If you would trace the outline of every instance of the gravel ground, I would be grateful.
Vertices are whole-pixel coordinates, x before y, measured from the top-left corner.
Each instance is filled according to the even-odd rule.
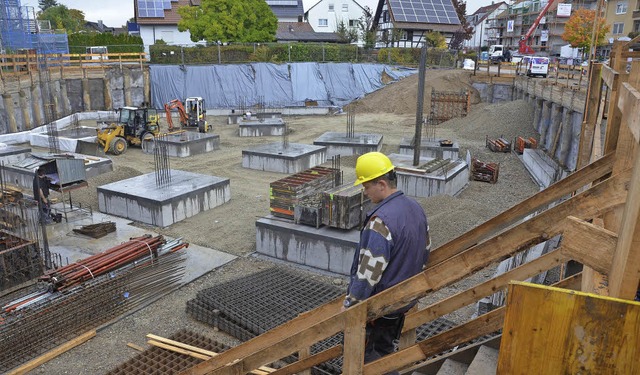
[[[163,297],[157,302],[106,327],[94,339],[33,370],[33,374],[98,374],[106,372],[137,353],[125,345],[129,342],[144,346],[146,333],[168,336],[185,327],[230,345],[237,345],[237,340],[208,326],[195,321],[186,315],[185,304],[201,289],[272,266],[270,262],[251,256],[255,249],[255,220],[269,213],[269,183],[285,176],[281,174],[244,169],[241,165],[241,150],[257,145],[279,141],[278,138],[250,138],[237,136],[237,126],[226,125],[226,118],[213,118],[214,133],[220,135],[221,150],[184,159],[171,159],[171,168],[230,178],[232,201],[163,229],[147,227],[153,231],[173,237],[183,237],[186,241],[236,255],[240,258]],[[490,105],[478,102],[466,118],[448,121],[437,128],[436,137],[451,139],[459,143],[463,158],[468,150],[472,156],[486,162],[500,162],[500,176],[496,184],[472,181],[458,197],[442,196],[418,199],[428,215],[434,247],[445,243],[537,192],[538,188],[516,156],[510,153],[493,153],[485,148],[485,136],[512,139],[517,135],[528,137],[536,135],[531,125],[533,117],[532,108],[523,101]],[[417,77],[413,76],[392,84],[356,103],[356,132],[384,134],[383,153],[397,152],[401,138],[412,136],[414,132]],[[153,171],[153,156],[142,153],[140,149],[130,148],[125,154],[112,159],[116,170],[89,180],[90,187],[74,194],[74,200],[97,208],[96,186]],[[346,115],[286,117],[290,129],[289,142],[310,144],[324,132],[346,130]],[[426,87],[441,90],[470,89],[467,71],[428,71]],[[453,286],[427,296],[420,303],[425,305],[481,282],[494,275],[492,266]],[[355,157],[345,157],[341,161],[346,182],[354,177]],[[345,288],[346,278],[308,273],[326,282]],[[458,322],[468,319],[475,311],[471,306],[446,317]],[[473,89],[473,98],[479,95]]]

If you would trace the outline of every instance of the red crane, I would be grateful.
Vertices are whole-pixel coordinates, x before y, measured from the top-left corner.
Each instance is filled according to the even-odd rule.
[[[539,14],[531,26],[525,34],[521,38],[519,42],[519,53],[524,54],[533,54],[534,52],[530,45],[530,38],[535,31],[539,24],[542,19],[553,4],[556,0],[548,0],[548,2]]]

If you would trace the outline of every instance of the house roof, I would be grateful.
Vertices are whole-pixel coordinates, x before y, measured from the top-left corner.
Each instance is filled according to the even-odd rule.
[[[383,5],[386,3],[390,18],[395,27],[404,29],[445,31],[449,29],[457,30],[461,24],[451,0],[396,0],[392,1],[388,0],[380,0],[377,7],[374,18],[372,27],[377,28],[382,12]],[[431,11],[434,9],[440,9],[437,11]],[[442,26],[436,27],[438,25]]]
[[[276,40],[282,42],[291,42],[295,41],[308,42],[341,42],[340,37],[337,33],[325,33],[315,32],[312,27],[308,22],[279,22],[277,31],[276,32]]]
[[[504,1],[492,4],[478,8],[471,16],[475,15],[486,14],[490,13],[501,6],[502,4],[507,5]]]
[[[113,27],[109,27],[103,24],[101,21],[97,22],[86,21],[85,24],[85,28],[95,31],[100,32],[109,32],[113,33],[116,29]]]
[[[303,16],[304,12],[302,0],[265,0],[272,10],[278,19],[285,18],[298,18],[299,16]]]

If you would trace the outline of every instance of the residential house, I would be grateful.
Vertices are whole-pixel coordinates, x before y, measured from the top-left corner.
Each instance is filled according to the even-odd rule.
[[[323,42],[338,43],[342,42],[340,37],[337,33],[321,32],[316,32],[308,22],[279,22],[276,34],[276,38],[279,43],[300,42],[314,42],[318,43]]]
[[[484,46],[488,46],[487,41],[487,29],[485,26],[488,22],[488,20],[494,18],[498,15],[507,10],[508,6],[504,1],[496,3],[479,8],[472,14],[467,17],[468,23],[473,26],[473,32],[470,39],[463,42],[463,46],[468,49],[479,50]]]
[[[305,18],[317,33],[334,33],[338,31],[338,26],[342,23],[348,28],[358,30],[359,20],[369,12],[373,12],[377,0],[316,0],[316,2],[307,9],[305,13]]]
[[[134,0],[134,12],[137,25],[138,23],[140,36],[142,37],[146,52],[149,53],[149,45],[155,44],[157,40],[162,40],[168,44],[175,45],[187,45],[204,44],[204,41],[194,43],[190,38],[190,34],[188,31],[182,32],[178,31],[177,25],[181,18],[177,11],[180,6],[200,6],[202,0],[167,0],[163,1],[155,0],[151,1],[147,0]],[[303,15],[303,9],[302,0],[265,0],[272,10],[280,22],[296,22],[302,19]]]
[[[606,7],[604,13],[606,24],[610,25],[610,29],[605,38],[605,45],[598,49],[598,54],[604,58],[609,56],[614,40],[629,40],[629,33],[640,33],[640,0],[614,0],[606,3]]]
[[[378,30],[378,40],[377,47],[397,47],[408,48],[421,47],[425,42],[425,37],[428,32],[440,32],[449,44],[454,33],[460,29],[461,23],[451,0],[379,0],[374,17],[373,28]]]
[[[571,2],[561,3],[554,1],[545,14],[540,14],[548,3],[547,0],[521,0],[511,5],[503,12],[494,18],[490,18],[484,26],[487,30],[487,41],[488,45],[501,44],[514,51],[518,51],[520,39],[531,30],[531,35],[529,39],[529,44],[536,54],[553,57],[560,56],[560,49],[568,43],[561,38],[566,23],[569,19],[572,11],[583,8],[588,9],[596,9],[598,0],[583,0],[579,2]],[[538,25],[534,27],[538,17],[540,17]]]

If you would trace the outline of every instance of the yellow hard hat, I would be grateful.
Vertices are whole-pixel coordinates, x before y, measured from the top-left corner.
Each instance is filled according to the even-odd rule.
[[[356,179],[354,186],[374,179],[384,175],[394,169],[394,167],[389,158],[385,155],[379,152],[369,152],[358,157],[356,164]]]

